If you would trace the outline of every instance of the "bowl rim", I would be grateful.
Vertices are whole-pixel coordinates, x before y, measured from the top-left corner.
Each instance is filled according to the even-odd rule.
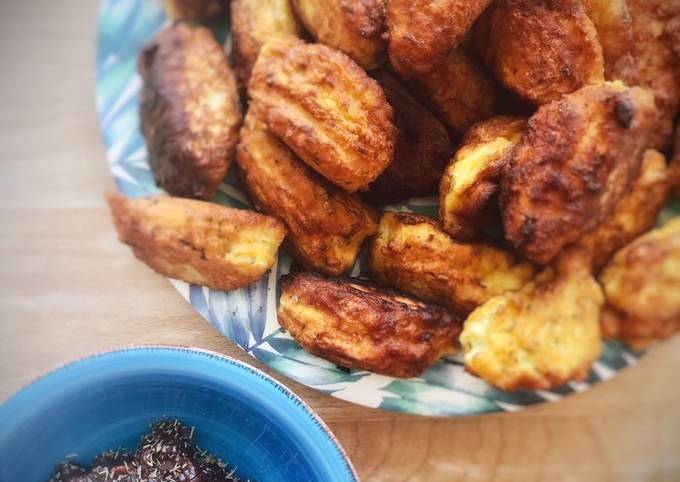
[[[245,372],[248,376],[253,375],[276,388],[293,403],[293,407],[298,406],[304,412],[326,437],[344,464],[350,479],[356,482],[360,480],[351,460],[335,435],[319,415],[299,396],[284,384],[262,370],[245,362],[219,352],[202,348],[184,345],[152,343],[154,344],[135,344],[109,350],[100,351],[68,361],[59,364],[54,368],[40,374],[18,389],[4,400],[0,400],[0,419],[4,418],[2,413],[12,410],[12,406],[20,395],[24,395],[38,389],[43,382],[56,375],[98,358],[108,356],[125,355],[125,353],[147,351],[180,354],[190,354],[202,356],[208,360],[231,365]]]

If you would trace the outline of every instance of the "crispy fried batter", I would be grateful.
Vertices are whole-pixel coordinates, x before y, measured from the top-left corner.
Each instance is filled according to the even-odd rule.
[[[491,2],[491,0],[387,0],[387,23],[389,35],[389,56],[390,62],[395,71],[407,77],[422,76],[432,71],[444,58],[449,51],[458,45],[478,17]]]
[[[462,48],[452,50],[434,70],[426,75],[414,78],[411,83],[413,88],[413,92],[421,96],[422,100],[439,116],[451,132],[462,135],[474,123],[490,118],[493,114],[497,96],[494,81],[482,65]]]
[[[616,205],[638,175],[643,152],[647,146],[655,116],[653,96],[649,90],[638,88],[626,88],[622,83],[608,83],[598,86],[589,86],[540,108],[528,123],[527,131],[506,165],[501,185],[501,204],[506,237],[517,250],[533,261],[546,264],[552,260],[562,248],[576,241],[587,232],[593,229],[612,213]]]
[[[307,351],[345,367],[369,370],[376,373],[405,378],[417,376],[441,357],[455,352],[458,338],[462,325],[462,320],[436,305],[429,304],[395,292],[377,289],[369,284],[350,279],[326,279],[311,273],[299,273],[282,278],[282,291],[278,313],[279,322]]]
[[[492,297],[506,292],[520,289],[534,277],[534,267],[528,263],[521,262],[511,253],[484,243],[468,244],[459,243],[450,238],[433,218],[414,214],[386,212],[381,218],[377,235],[372,245],[369,261],[369,267],[374,280],[382,284],[446,306],[459,313],[466,314]]]
[[[630,191],[620,200],[612,214],[601,224],[578,241],[575,246],[586,250],[591,254],[593,270],[597,271],[608,262],[613,254],[630,242],[653,227],[660,211],[667,199],[669,192],[668,171],[665,158],[661,153],[649,149],[644,156],[640,174],[634,183]]]
[[[179,198],[157,197],[129,199],[117,193],[108,193],[107,198],[120,241],[130,246],[137,258],[162,275],[213,288],[226,291],[244,287],[261,278],[274,263],[278,249],[284,238],[285,230],[282,223],[276,219],[249,211],[227,208],[216,204]]]
[[[356,196],[345,192],[321,178],[303,163],[279,140],[268,131],[265,125],[250,112],[246,116],[237,151],[237,161],[239,178],[251,201],[261,210],[282,220],[288,231],[284,247],[300,263],[307,268],[327,274],[340,275],[354,264],[363,240],[377,232],[377,213]]]
[[[680,331],[680,218],[675,218],[661,228],[650,232],[636,240],[618,252],[598,278],[603,285],[608,306],[604,316],[610,328],[615,325],[613,334],[636,348],[643,348],[654,340],[667,338]]]
[[[139,60],[139,69],[144,82],[140,103],[141,128],[146,140],[150,166],[155,175],[156,183],[173,195],[206,199],[212,198],[218,186],[223,180],[229,168],[237,140],[241,114],[235,81],[222,47],[215,41],[209,29],[178,24],[163,31],[142,51]]]
[[[508,89],[538,105],[552,101],[583,86],[601,83],[604,79],[603,54],[594,25],[588,17],[580,0],[506,0],[493,3],[482,17],[476,28],[476,39],[479,50],[488,66]]]
[[[230,5],[231,11],[231,27],[233,43],[233,53],[234,69],[241,87],[246,89],[252,68],[258,56],[261,47],[269,40],[278,36],[300,36],[301,29],[289,0],[232,0]]]
[[[467,370],[502,390],[533,389],[552,389],[572,380],[581,380],[587,377],[592,364],[599,356],[602,350],[599,325],[600,311],[604,303],[602,290],[590,273],[588,262],[580,258],[562,258],[555,268],[549,268],[537,276],[536,281],[526,286],[522,291],[501,295],[490,300],[473,312],[466,321],[460,340],[465,353],[465,365]]]
[[[605,76],[606,80],[620,80],[629,86],[637,85],[639,80],[639,74],[634,54],[634,46],[632,20],[626,0],[582,0],[584,6],[589,17],[597,30],[599,40],[603,50]]]
[[[674,52],[673,46],[680,49],[680,27],[677,23],[680,16],[680,0],[627,0],[632,16],[636,58],[640,74],[640,85],[655,90],[657,108],[660,112],[651,147],[662,151],[669,145],[673,132],[673,124],[680,102],[680,52]]]
[[[292,0],[292,4],[302,23],[318,42],[338,49],[346,53],[365,69],[374,69],[384,62],[386,46],[383,36],[385,20],[385,0]]]
[[[193,21],[202,21],[209,20],[225,12],[226,8],[227,0],[163,0],[163,5],[168,17],[174,20]]]
[[[344,53],[320,44],[305,44],[295,39],[277,39],[264,46],[253,70],[249,88],[252,111],[307,164],[329,180],[349,192],[365,189],[392,161],[397,133],[392,121],[392,110],[380,86]]]
[[[526,126],[526,118],[496,117],[472,127],[466,134],[458,150],[441,179],[440,192],[440,217],[444,230],[456,239],[464,241],[474,239],[482,229],[499,217],[497,201],[501,173],[510,152],[520,140]]]
[[[669,19],[664,30],[664,36],[674,55],[675,59],[674,65],[677,66],[680,61],[680,3],[676,0],[675,3],[670,6],[669,11],[670,12]],[[680,72],[676,69],[675,74],[676,82],[680,84]]]
[[[678,126],[675,133],[674,152],[673,158],[671,164],[670,171],[670,180],[671,186],[676,196],[680,198],[680,126]]]
[[[385,70],[377,70],[371,74],[380,84],[394,112],[394,122],[399,130],[393,162],[387,168],[370,186],[366,198],[381,205],[406,200],[413,197],[431,196],[436,193],[439,181],[451,153],[451,142],[447,131],[437,118],[417,101],[394,76]]]

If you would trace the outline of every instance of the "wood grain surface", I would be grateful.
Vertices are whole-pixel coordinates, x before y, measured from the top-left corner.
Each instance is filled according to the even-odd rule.
[[[326,421],[344,445],[363,481],[680,481],[680,339],[657,346],[636,366],[609,382],[555,404],[545,404],[519,413],[460,419],[430,419],[371,410],[328,397],[267,370],[219,334],[184,301],[167,281],[133,259],[130,251],[116,241],[102,194],[113,186],[106,164],[94,108],[94,56],[97,4],[94,0],[1,0],[0,5],[0,357],[0,399],[4,399],[38,375],[61,364],[92,353],[128,345],[158,343],[190,345],[215,350],[246,361],[272,374],[305,399]]]

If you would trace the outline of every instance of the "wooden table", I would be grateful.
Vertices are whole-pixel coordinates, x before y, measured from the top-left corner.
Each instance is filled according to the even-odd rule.
[[[94,53],[97,4],[94,0],[27,1],[0,1],[0,244],[0,400],[5,398],[40,374],[67,361],[96,352],[132,344],[161,343],[189,345],[215,350],[243,360],[274,375],[308,402],[331,427],[348,452],[361,478],[366,481],[642,481],[680,481],[680,338],[656,347],[638,366],[581,395],[513,414],[457,419],[431,419],[370,410],[326,396],[267,370],[214,330],[174,290],[168,282],[138,262],[116,240],[101,193],[113,186],[105,161],[94,108]]]

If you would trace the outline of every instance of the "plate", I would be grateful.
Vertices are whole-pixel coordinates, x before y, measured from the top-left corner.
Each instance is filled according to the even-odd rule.
[[[0,405],[0,481],[46,481],[58,463],[67,459],[86,466],[101,452],[119,449],[134,450],[143,434],[148,433],[149,425],[163,419],[179,419],[196,430],[196,445],[227,462],[240,477],[277,482],[311,482],[316,481],[357,482],[357,476],[343,449],[325,424],[301,399],[280,383],[264,373],[242,362],[216,353],[192,348],[168,346],[144,346],[124,349],[96,355],[67,364],[43,376]]]
[[[596,362],[588,379],[583,382],[573,382],[552,391],[522,391],[511,393],[496,390],[481,380],[465,372],[461,356],[445,359],[431,368],[419,378],[404,380],[373,374],[365,371],[349,371],[307,353],[287,334],[282,331],[277,321],[278,278],[289,271],[291,260],[282,252],[275,266],[263,279],[247,288],[228,293],[216,291],[175,280],[170,280],[182,296],[221,333],[272,369],[301,383],[335,397],[369,407],[421,415],[440,416],[459,416],[518,410],[533,404],[556,401],[569,394],[586,390],[591,386],[614,376],[617,371],[634,364],[641,354],[632,352],[619,342],[606,342],[601,360]],[[97,56],[97,108],[109,166],[120,191],[134,197],[163,193],[156,185],[149,168],[144,140],[139,129],[138,105],[141,79],[137,73],[137,54],[168,22],[158,0],[104,0],[99,18]],[[248,208],[248,202],[231,177],[220,189],[214,201],[227,206]],[[437,215],[436,199],[414,199],[405,204],[391,205],[388,209]],[[228,46],[230,40],[223,21],[213,26],[216,36]],[[352,276],[366,276],[365,252],[352,269]],[[678,206],[667,208],[662,217],[672,216]]]

